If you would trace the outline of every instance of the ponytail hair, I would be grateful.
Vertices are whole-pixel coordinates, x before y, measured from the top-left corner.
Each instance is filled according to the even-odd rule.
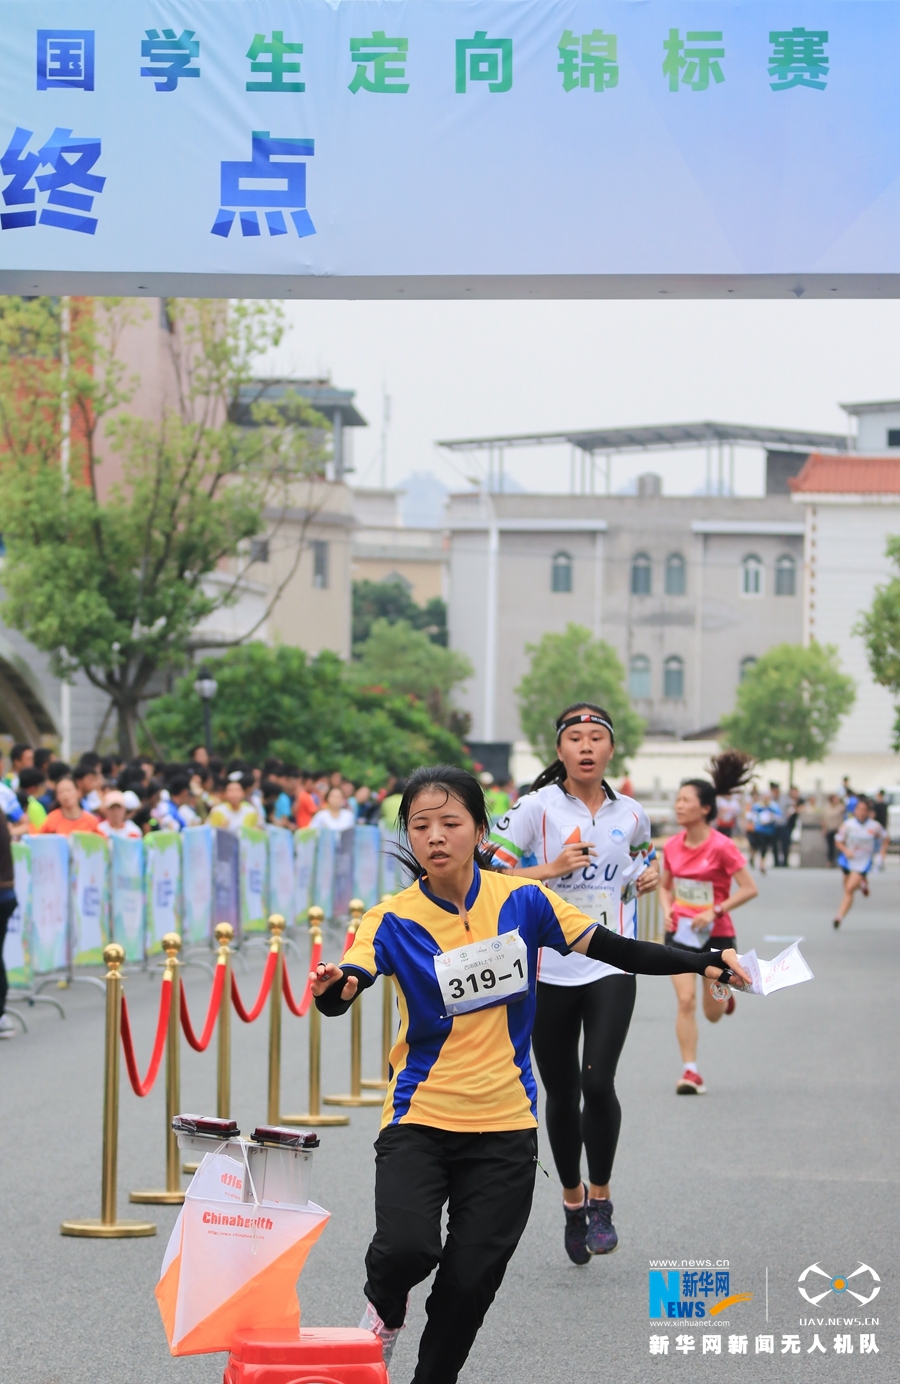
[[[454,798],[472,818],[480,834],[474,857],[476,864],[483,870],[493,870],[492,858],[494,850],[486,841],[490,831],[490,820],[482,786],[474,776],[464,770],[452,765],[423,766],[413,771],[406,783],[398,810],[400,839],[393,856],[414,879],[418,879],[425,873],[425,869],[416,858],[409,843],[408,827],[415,800],[424,791],[443,792],[447,798]]]
[[[738,788],[746,785],[752,775],[755,762],[752,756],[730,748],[712,759],[708,769],[711,779],[683,779],[681,786],[692,786],[697,794],[702,809],[708,809],[705,820],[711,824],[717,816],[717,797],[729,795]]]
[[[583,710],[591,712],[602,718],[609,729],[614,742],[614,735],[612,718],[607,710],[597,705],[582,700],[568,706],[560,713],[555,722],[557,742],[566,721],[573,713]],[[548,767],[541,771],[527,792],[535,792],[544,787],[553,784],[561,784],[566,780],[567,770],[558,756]]]

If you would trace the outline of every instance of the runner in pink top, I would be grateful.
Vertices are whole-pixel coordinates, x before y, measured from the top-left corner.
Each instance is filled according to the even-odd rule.
[[[666,945],[692,951],[710,950],[727,937],[734,946],[735,928],[729,912],[757,895],[758,890],[741,853],[729,838],[714,828],[718,798],[727,797],[748,780],[753,765],[749,757],[736,751],[725,751],[711,762],[712,781],[696,779],[683,781],[675,802],[676,818],[683,830],[665,842],[660,883],[660,898],[666,926]],[[678,1002],[676,1029],[684,1070],[676,1086],[676,1094],[704,1094],[706,1088],[696,1064],[698,1033],[696,1018],[696,984],[693,976],[673,976]],[[713,996],[712,987],[703,984],[703,1013],[712,1024],[736,1008],[733,994],[724,1005]]]

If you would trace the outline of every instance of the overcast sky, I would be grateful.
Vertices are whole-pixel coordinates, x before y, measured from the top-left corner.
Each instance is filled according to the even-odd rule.
[[[371,425],[355,435],[356,484],[378,484],[383,388],[392,398],[387,447],[387,481],[394,484],[413,471],[432,470],[451,488],[463,488],[474,463],[438,452],[436,439],[505,433],[710,420],[844,432],[848,423],[838,403],[900,398],[900,305],[892,302],[791,301],[781,302],[305,302],[286,304],[292,330],[272,367],[301,376],[329,374],[338,386],[356,389],[358,407]],[[546,452],[506,457],[509,472],[532,490],[566,490],[569,484],[568,455]],[[691,493],[702,481],[703,459],[687,457],[663,466],[655,457],[617,464],[614,489],[639,470],[663,469],[668,493]],[[759,469],[749,457],[738,466],[737,492],[750,493],[759,485]]]

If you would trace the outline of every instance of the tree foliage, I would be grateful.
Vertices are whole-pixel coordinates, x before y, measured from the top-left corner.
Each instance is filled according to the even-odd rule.
[[[632,708],[624,685],[625,671],[613,648],[603,640],[595,639],[586,627],[570,623],[562,634],[546,634],[537,645],[525,645],[532,665],[516,689],[522,727],[535,750],[548,763],[556,758],[555,721],[563,709],[581,699],[604,707],[611,715],[616,733],[616,754],[610,765],[611,773],[622,772],[627,758],[637,751],[643,735],[644,723]]]
[[[358,687],[337,655],[325,651],[313,660],[301,649],[252,642],[209,662],[219,686],[211,705],[213,749],[223,757],[240,755],[258,763],[271,753],[310,770],[339,770],[356,782],[382,783],[389,772],[405,775],[418,765],[435,762],[468,763],[460,740],[431,720],[425,706],[406,696]],[[202,740],[202,708],[190,674],[179,681],[172,692],[153,701],[146,719],[155,739],[167,756],[184,756],[192,745]]]
[[[384,618],[373,623],[369,637],[360,647],[358,661],[351,666],[350,673],[357,686],[382,688],[396,695],[412,696],[424,703],[435,722],[463,735],[468,728],[468,718],[451,705],[454,689],[473,675],[472,664],[463,654],[432,643],[425,631],[413,628],[404,619],[391,624]]]
[[[68,300],[0,298],[0,509],[6,546],[4,619],[52,657],[56,673],[68,678],[79,668],[111,698],[118,714],[120,751],[134,753],[139,706],[159,670],[184,667],[192,650],[197,626],[217,609],[234,602],[250,562],[247,540],[303,500],[323,462],[310,442],[310,429],[329,425],[296,397],[276,406],[251,400],[252,428],[235,422],[239,400],[246,405],[256,361],[281,338],[281,309],[266,303],[225,304],[212,300],[168,300],[168,347],[176,401],[156,418],[137,418],[124,411],[139,381],[128,377],[120,356],[121,334],[144,310],[129,300]],[[103,442],[121,456],[122,481],[100,496]],[[206,579],[230,559],[229,581],[212,585]]]
[[[851,708],[856,697],[854,680],[840,671],[837,648],[812,643],[807,647],[786,643],[773,647],[754,664],[738,687],[734,713],[722,719],[721,728],[727,743],[759,760],[781,760],[789,762],[793,782],[793,764],[797,761],[819,762],[825,757],[837,733],[841,719]]]
[[[863,614],[855,631],[865,642],[870,669],[876,682],[888,688],[898,700],[895,704],[895,720],[892,747],[895,751],[900,750],[900,577],[895,576],[888,583],[877,587],[870,609]],[[900,536],[887,539],[886,553],[896,567],[900,568]]]
[[[353,582],[352,639],[355,656],[362,652],[360,648],[370,636],[374,623],[378,620],[385,620],[392,624],[404,620],[414,629],[424,631],[432,643],[446,647],[448,642],[446,602],[435,596],[423,606],[418,605],[412,598],[404,584],[396,580],[375,581],[363,580]]]

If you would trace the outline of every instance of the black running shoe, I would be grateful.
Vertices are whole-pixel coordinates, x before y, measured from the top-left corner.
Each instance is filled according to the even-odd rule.
[[[589,1199],[587,1210],[588,1222],[587,1245],[591,1253],[595,1255],[611,1253],[617,1248],[618,1236],[612,1221],[613,1205],[610,1199]]]
[[[587,1246],[588,1222],[587,1194],[585,1188],[585,1202],[583,1206],[573,1210],[564,1205],[565,1223],[564,1244],[567,1255],[575,1265],[584,1265],[591,1261],[591,1253]]]

